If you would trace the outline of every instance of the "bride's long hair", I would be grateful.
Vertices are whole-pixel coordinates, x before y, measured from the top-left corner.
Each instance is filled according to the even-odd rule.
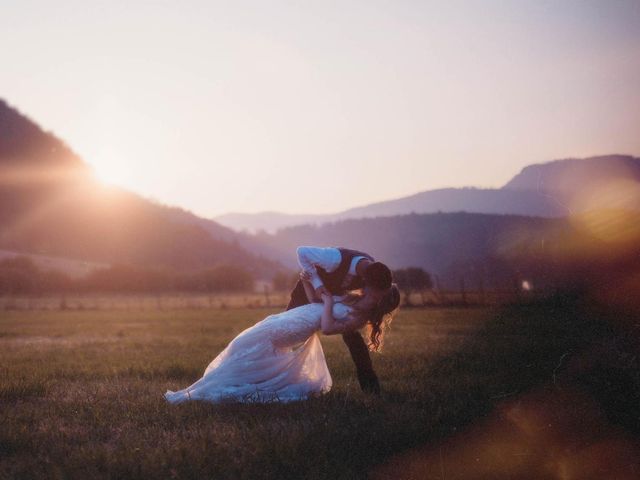
[[[366,326],[366,338],[368,347],[370,351],[378,352],[382,349],[385,331],[387,330],[399,308],[400,298],[400,292],[395,282],[382,299],[370,310],[359,312],[363,316],[367,319]],[[361,297],[352,297],[351,301],[355,302]]]

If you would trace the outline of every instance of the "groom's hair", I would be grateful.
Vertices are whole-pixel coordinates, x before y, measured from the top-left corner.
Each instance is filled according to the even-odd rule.
[[[380,262],[374,262],[369,264],[363,274],[363,278],[366,285],[382,290],[386,290],[390,288],[392,283],[392,277],[390,269],[384,264]]]

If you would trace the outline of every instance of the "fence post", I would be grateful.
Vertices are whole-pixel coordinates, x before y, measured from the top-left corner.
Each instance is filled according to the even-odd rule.
[[[465,281],[463,275],[460,279],[461,297],[461,301],[463,305],[467,305],[466,291],[465,286]]]

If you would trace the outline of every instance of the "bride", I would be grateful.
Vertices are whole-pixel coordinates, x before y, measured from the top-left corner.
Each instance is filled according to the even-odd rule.
[[[285,402],[304,399],[330,390],[332,381],[317,332],[321,331],[324,335],[335,335],[367,327],[369,348],[377,352],[381,346],[383,329],[391,320],[399,304],[400,296],[395,283],[379,301],[364,287],[362,295],[350,294],[342,297],[323,295],[321,299],[316,298],[307,274],[302,273],[302,278],[307,296],[312,303],[280,313],[271,315],[239,334],[207,367],[202,378],[186,388],[177,392],[167,391],[164,396],[169,403],[179,403],[191,400],[200,400],[212,402],[232,401],[241,402]]]

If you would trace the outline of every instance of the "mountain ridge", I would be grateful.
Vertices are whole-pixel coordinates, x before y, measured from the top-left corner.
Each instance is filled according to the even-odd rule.
[[[597,188],[611,182],[626,180],[640,183],[640,158],[622,154],[612,154],[589,157],[583,159],[575,158],[560,159],[526,166],[501,188],[485,188],[469,187],[433,189],[390,200],[377,202],[331,214],[309,215],[290,215],[277,212],[265,212],[254,214],[224,214],[213,219],[235,230],[246,230],[254,233],[261,230],[274,234],[278,229],[307,223],[316,225],[353,218],[370,218],[381,216],[463,211],[473,213],[523,215],[550,218],[563,217],[572,214],[570,205],[578,193],[589,188]]]
[[[526,166],[500,189],[461,188],[432,190],[348,210],[332,216],[312,216],[320,225],[283,226],[274,235],[263,233],[249,235],[196,215],[179,207],[162,205],[120,188],[101,185],[91,174],[91,169],[59,139],[43,130],[3,101],[0,105],[0,125],[19,125],[12,130],[0,130],[0,198],[0,250],[85,260],[97,263],[129,263],[133,265],[189,270],[205,268],[223,263],[241,266],[264,278],[270,278],[284,266],[296,269],[295,248],[301,244],[340,245],[366,250],[395,268],[421,266],[440,278],[444,286],[455,287],[460,278],[477,278],[487,286],[502,288],[517,278],[519,265],[508,263],[515,252],[532,252],[539,257],[567,248],[575,239],[599,245],[597,236],[611,228],[610,218],[590,218],[583,224],[591,229],[585,235],[567,217],[566,205],[573,206],[573,195],[595,194],[597,207],[635,207],[640,213],[640,159],[627,155],[601,156],[552,162],[552,175],[545,177],[549,163]],[[440,212],[419,212],[425,201]],[[536,282],[544,282],[552,268],[536,277]],[[560,184],[564,189],[555,187],[557,178],[569,178]],[[613,162],[615,168],[602,167],[602,163]],[[615,228],[629,224],[624,217]],[[609,233],[627,235],[623,229]],[[490,272],[480,279],[479,270]],[[267,212],[274,219],[282,214]]]
[[[0,100],[0,249],[101,263],[129,263],[133,265],[187,269],[200,269],[224,263],[238,265],[263,276],[278,268],[277,264],[248,251],[238,243],[235,232],[210,220],[202,219],[178,207],[170,207],[153,202],[122,188],[102,185],[94,176],[92,169],[61,140],[38,125],[4,100]]]

